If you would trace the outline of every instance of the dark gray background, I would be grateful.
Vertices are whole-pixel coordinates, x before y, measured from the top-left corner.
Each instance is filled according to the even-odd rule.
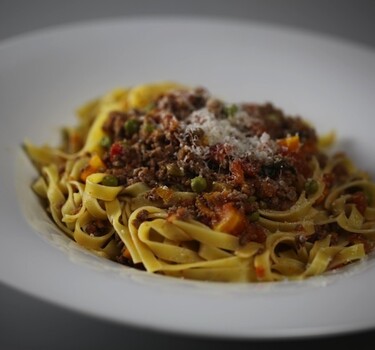
[[[82,21],[116,17],[126,17],[157,14],[170,15],[195,15],[225,18],[235,18],[247,21],[255,21],[288,26],[346,40],[375,49],[375,0],[230,0],[190,0],[186,1],[160,0],[122,0],[79,0],[75,1],[65,0],[0,0],[0,42],[25,33],[40,29]],[[147,349],[156,347],[162,349],[248,349],[299,349],[307,345],[318,346],[329,346],[337,348],[361,348],[375,344],[375,331],[372,331],[320,338],[272,341],[243,341],[217,340],[166,334],[117,325],[64,309],[29,296],[0,284],[0,350],[69,349]]]

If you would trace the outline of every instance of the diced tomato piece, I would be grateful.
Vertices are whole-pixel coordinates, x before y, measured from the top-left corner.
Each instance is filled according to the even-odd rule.
[[[110,156],[111,160],[117,156],[121,155],[123,152],[123,145],[121,143],[117,142],[115,143],[113,143],[110,149]]]
[[[111,155],[112,156],[121,154],[122,150],[122,145],[118,143],[114,143],[111,147],[110,153]]]

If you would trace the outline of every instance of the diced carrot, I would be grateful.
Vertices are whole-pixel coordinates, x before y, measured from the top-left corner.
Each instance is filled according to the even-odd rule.
[[[87,166],[87,167],[83,169],[80,175],[81,180],[84,182],[86,181],[87,177],[96,172],[96,168],[89,166]]]
[[[88,164],[82,171],[80,175],[81,180],[85,182],[88,176],[99,171],[101,169],[105,169],[106,167],[104,163],[100,157],[96,154],[94,154],[90,159]]]
[[[223,232],[229,233],[235,235],[239,235],[245,229],[247,221],[245,215],[239,210],[234,207],[232,203],[224,204],[220,213],[221,218],[219,222],[214,226],[214,229]]]
[[[91,158],[89,162],[89,165],[94,168],[98,169],[103,168],[105,168],[105,165],[101,158],[96,154],[94,154]]]
[[[285,147],[287,148],[289,152],[297,152],[301,146],[299,136],[297,133],[296,135],[287,137],[282,139],[279,139],[277,142],[280,146]]]
[[[166,187],[157,187],[155,191],[156,191],[157,195],[162,199],[164,203],[169,203],[174,193],[174,191]]]
[[[131,255],[129,249],[127,248],[125,248],[122,253],[123,256],[128,259],[131,259]]]

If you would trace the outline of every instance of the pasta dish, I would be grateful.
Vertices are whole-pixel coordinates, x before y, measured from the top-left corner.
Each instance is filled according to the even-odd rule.
[[[334,134],[319,136],[313,126],[300,116],[292,116],[270,103],[229,103],[214,96],[204,87],[190,87],[172,82],[159,82],[116,89],[82,105],[77,111],[77,125],[62,128],[62,141],[56,146],[35,144],[25,140],[23,147],[38,171],[38,178],[33,180],[32,187],[55,223],[68,237],[96,254],[129,267],[167,276],[205,281],[248,282],[299,280],[323,274],[364,259],[375,249],[375,185],[366,172],[359,170],[344,152],[330,154],[326,149],[334,140]]]

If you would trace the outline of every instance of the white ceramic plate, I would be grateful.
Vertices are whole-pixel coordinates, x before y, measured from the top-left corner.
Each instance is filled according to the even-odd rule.
[[[0,281],[48,301],[108,320],[170,332],[234,338],[266,338],[316,336],[375,328],[375,265],[371,258],[340,273],[299,282],[237,285],[195,282],[150,275],[102,260],[82,250],[62,235],[50,222],[29,187],[34,171],[20,149],[22,141],[26,138],[38,143],[57,143],[59,127],[75,123],[74,109],[90,99],[117,87],[167,79],[207,87],[212,93],[230,101],[271,101],[289,114],[300,114],[314,123],[319,132],[337,131],[340,141],[338,145],[348,152],[363,169],[375,174],[374,128],[375,52],[351,44],[288,29],[254,24],[190,18],[139,18],[78,25],[39,32],[0,43],[0,169],[1,173],[0,202],[1,241],[0,246]]]

